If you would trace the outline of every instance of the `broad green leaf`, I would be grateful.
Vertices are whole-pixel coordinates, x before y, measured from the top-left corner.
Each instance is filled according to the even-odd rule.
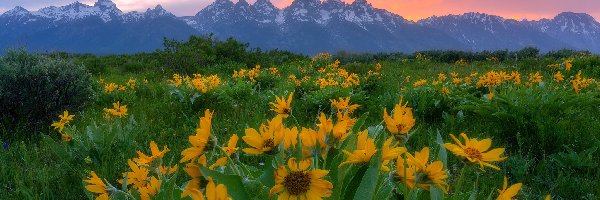
[[[226,175],[209,169],[203,166],[200,166],[200,171],[201,169],[203,175],[207,177],[211,177],[219,183],[224,184],[228,189],[227,191],[232,198],[238,200],[248,200],[250,199],[242,181],[242,179],[240,176],[232,175]]]
[[[394,180],[386,179],[383,183],[380,188],[377,192],[375,198],[376,199],[390,199],[393,194],[394,184],[391,182]]]
[[[356,121],[352,127],[352,133],[357,133],[362,127],[365,124],[366,120],[368,117],[369,112],[365,112],[365,113],[361,115],[359,119]]]
[[[365,165],[360,166],[360,168],[356,171],[352,177],[352,178],[348,183],[344,185],[344,190],[340,193],[345,195],[343,199],[354,199],[354,196],[362,180],[362,179],[366,172],[369,167],[370,166],[365,164]],[[346,182],[345,180],[344,183]]]
[[[369,167],[366,171],[364,177],[363,177],[359,186],[357,189],[353,199],[358,200],[366,200],[373,199],[376,189],[379,177],[379,170],[380,172],[382,154],[380,149],[372,158],[370,162]]]
[[[430,187],[430,199],[433,200],[443,200],[444,198],[444,194],[442,190],[438,187],[433,185],[431,186]]]
[[[438,144],[440,145],[438,155],[438,160],[442,161],[444,165],[444,168],[448,169],[447,168],[447,151],[445,147],[444,148],[444,143],[441,135],[439,131],[440,130],[437,130],[437,134],[436,139]]]
[[[275,185],[274,178],[274,172],[275,170],[272,163],[273,161],[273,156],[268,156],[267,161],[266,159],[264,170],[260,177],[259,178],[260,181],[264,186],[269,188]]]

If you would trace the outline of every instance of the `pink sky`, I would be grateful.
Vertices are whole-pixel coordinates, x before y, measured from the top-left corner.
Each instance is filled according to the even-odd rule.
[[[497,15],[507,18],[520,19],[529,19],[550,18],[563,11],[583,12],[593,15],[596,19],[600,19],[600,0],[367,0],[378,8],[383,8],[400,15],[408,19],[416,20],[428,17],[434,15],[461,14],[467,12],[480,12]],[[215,0],[112,0],[117,4],[119,8],[125,11],[139,10],[142,11],[155,5],[160,4],[168,10],[179,16],[185,16],[194,15],[200,10]],[[17,0],[13,1],[0,1],[0,13],[15,6],[20,5],[30,10],[36,10],[43,7],[51,5],[64,5],[76,0],[38,1],[40,0]],[[282,8],[287,6],[294,0],[271,0],[277,7]],[[80,0],[80,2],[92,5],[96,0]],[[257,0],[246,0],[250,3],[254,3]],[[353,0],[343,0],[350,4]]]

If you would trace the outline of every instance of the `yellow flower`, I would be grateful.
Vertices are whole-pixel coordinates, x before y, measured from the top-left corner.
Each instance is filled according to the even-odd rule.
[[[301,132],[300,132],[299,136],[302,142],[303,148],[303,154],[309,156],[316,156],[320,154],[319,149],[322,153],[326,148],[325,137],[324,135],[319,135],[314,129],[308,128],[302,128]]]
[[[318,130],[319,135],[327,136],[333,129],[333,123],[331,119],[327,119],[327,118],[324,113],[321,113],[318,119],[319,120],[319,124],[317,124]]]
[[[529,77],[529,81],[533,83],[538,83],[542,81],[543,76],[540,75],[539,71],[538,71],[534,74],[530,73]]]
[[[390,171],[389,166],[388,168],[387,163],[401,155],[402,153],[406,152],[406,148],[404,147],[397,147],[397,144],[392,144],[393,142],[393,137],[389,137],[385,142],[382,148],[382,163],[381,170],[384,171]]]
[[[93,170],[90,174],[90,175],[89,179],[83,180],[85,182],[89,184],[84,187],[87,189],[87,190],[93,193],[102,194],[107,194],[107,187],[105,183],[101,180]]]
[[[59,115],[59,121],[52,123],[51,126],[55,128],[53,129],[58,129],[59,133],[60,131],[61,133],[64,128],[64,126],[72,121],[74,117],[74,115],[70,115],[68,111],[64,111],[62,115]]]
[[[126,89],[126,87],[121,85],[121,86],[118,87],[118,90],[123,91],[127,90]]]
[[[178,167],[178,165],[176,165],[172,167],[159,166],[159,170],[161,173],[161,174],[165,175],[170,174],[168,175],[175,173],[177,171]]]
[[[377,150],[375,146],[374,139],[370,138],[368,138],[368,130],[363,131],[358,133],[357,148],[351,153],[346,150],[343,150],[344,154],[345,154],[349,157],[339,166],[342,166],[348,164],[368,163]]]
[[[197,188],[192,189],[190,194],[193,200],[231,200],[231,198],[228,194],[226,186],[223,184],[215,184],[211,177],[208,178],[208,183],[206,186],[206,195],[202,194],[202,192]]]
[[[211,131],[211,127],[212,119],[213,112],[207,109],[204,116],[200,118],[198,127],[195,135],[189,136],[189,142],[192,146],[182,151],[181,154],[184,157],[180,160],[180,164],[181,163],[199,158],[203,153],[207,143],[208,143]]]
[[[332,99],[330,100],[331,104],[331,106],[336,108],[339,111],[337,112],[346,111],[351,113],[354,111],[359,107],[361,106],[356,104],[351,104],[349,103],[350,99],[350,97],[346,97],[345,99],[343,98],[339,98],[339,101],[334,99]]]
[[[424,79],[421,79],[413,83],[413,85],[414,87],[418,87],[423,85],[428,81]]]
[[[487,97],[486,97],[488,101],[494,100],[493,99],[495,95],[495,93],[493,92],[489,92],[491,93],[487,94]]]
[[[424,189],[429,190],[432,185],[435,185],[441,189],[446,193],[448,184],[443,180],[448,177],[446,169],[443,169],[443,161],[437,161],[429,163],[429,147],[425,147],[419,152],[415,152],[414,156],[407,152],[405,154],[407,158],[405,166],[404,158],[398,156],[397,163],[397,168],[396,175],[402,178],[402,180],[406,182],[409,187],[412,188],[416,186]],[[406,174],[404,169],[406,165]]]
[[[207,163],[207,160],[206,155],[203,154],[197,161],[197,163],[191,162],[186,164],[186,167],[184,167],[184,171],[193,179],[189,181],[188,181],[181,195],[182,198],[188,196],[192,196],[196,195],[199,190],[200,178],[202,174],[198,165],[199,164],[205,167],[206,167]]]
[[[117,89],[118,86],[114,83],[108,83],[110,84],[105,84],[104,87],[104,91],[109,94],[110,94],[116,89]]]
[[[148,175],[150,172],[147,167],[141,166],[141,167],[136,164],[131,160],[127,160],[128,164],[131,170],[130,172],[123,173],[123,177],[127,177],[127,185],[133,185],[133,188],[138,189],[146,186],[148,179]],[[123,180],[120,180],[117,182],[122,183]]]
[[[384,107],[384,115],[383,117],[387,128],[392,134],[397,135],[402,135],[408,133],[412,128],[415,124],[415,120],[412,112],[412,108],[405,106],[409,103],[407,101],[403,106],[403,99],[401,98],[398,104],[396,104],[393,112],[393,116],[390,116]]]
[[[233,134],[230,138],[228,142],[228,145],[223,147],[222,149],[224,150],[228,157],[229,157],[239,149],[240,148],[236,146],[239,139],[238,135],[237,134]]]
[[[294,127],[290,129],[285,127],[283,132],[284,134],[284,142],[283,140],[284,146],[285,151],[291,147],[293,147],[292,148],[296,146],[298,139],[298,131],[297,127]]]
[[[72,138],[69,134],[65,133],[62,133],[61,135],[61,139],[66,142],[70,142],[72,139]]]
[[[351,127],[350,121],[348,120],[341,120],[336,123],[332,130],[333,135],[332,133],[334,139],[339,142],[343,142],[350,134],[349,128]]]
[[[246,129],[245,134],[242,138],[252,148],[244,148],[243,151],[249,154],[258,154],[267,153],[272,154],[276,152],[279,145],[283,140],[284,137],[283,132],[282,116],[276,116],[275,118],[268,122],[268,125],[262,124],[260,128],[259,127],[260,135],[255,129],[251,128]]]
[[[147,156],[147,155],[140,151],[136,151],[139,157],[134,159],[135,162],[141,165],[148,165],[156,160],[160,160],[169,150],[166,145],[165,147],[164,145],[162,152],[154,141],[151,141],[150,144],[151,156]]]
[[[175,87],[177,87],[181,86],[181,85],[183,81],[182,77],[178,74],[173,74],[173,79],[167,80],[167,82],[171,84]]]
[[[445,74],[441,73],[438,74],[438,79],[439,81],[443,81],[447,79],[447,76]]]
[[[228,157],[221,157],[215,161],[215,162],[208,168],[212,170],[216,167],[222,167],[226,165],[228,160]]]
[[[443,146],[457,156],[466,158],[469,162],[474,163],[478,163],[482,169],[486,166],[490,167],[497,170],[500,170],[500,168],[496,166],[489,163],[490,162],[495,162],[502,161],[507,158],[500,155],[506,150],[503,148],[497,148],[489,150],[493,141],[489,138],[481,140],[478,140],[474,138],[468,138],[464,132],[459,135],[464,139],[465,143],[466,144],[462,144],[453,134],[449,134],[456,144],[449,143],[445,143]]]
[[[147,185],[138,189],[140,193],[140,196],[142,200],[148,200],[152,199],[149,197],[152,196],[156,195],[157,192],[160,191],[161,184],[160,180],[156,179],[153,175],[150,179],[150,180]]]
[[[113,103],[113,108],[104,108],[104,111],[106,118],[110,118],[112,116],[119,117],[121,118],[127,116],[127,114],[128,110],[126,105],[121,105],[120,102],[115,102],[117,103]]]
[[[447,96],[450,94],[450,90],[448,88],[444,87],[439,91],[444,95]]]
[[[278,194],[278,200],[289,199],[321,199],[324,197],[328,197],[331,195],[333,186],[329,181],[321,179],[328,174],[328,171],[319,169],[311,170],[309,169],[311,165],[311,159],[306,159],[297,164],[295,158],[289,158],[287,168],[284,166],[279,166],[276,173],[275,180],[276,185],[271,188],[269,193],[271,197],[274,194]]]
[[[276,101],[274,102],[270,102],[270,103],[272,106],[271,110],[276,112],[279,115],[284,118],[287,118],[291,112],[291,107],[290,109],[292,99],[293,97],[293,92],[288,96],[287,101],[284,96],[280,97],[277,97],[276,95]]]
[[[557,72],[554,76],[556,82],[560,82],[564,80],[564,76],[562,75],[560,71],[557,71]]]
[[[572,67],[572,65],[573,59],[566,59],[564,60],[565,64],[565,69],[568,71],[570,71]]]
[[[514,184],[509,187],[508,186],[508,182],[506,177],[504,177],[503,189],[502,190],[498,190],[499,194],[497,198],[497,200],[510,200],[517,195],[517,194],[520,190],[522,186],[522,183],[518,183]]]

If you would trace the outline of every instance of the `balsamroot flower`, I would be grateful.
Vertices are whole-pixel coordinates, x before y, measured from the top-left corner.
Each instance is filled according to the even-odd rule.
[[[126,116],[127,116],[127,114],[128,110],[126,105],[121,105],[120,102],[117,102],[113,103],[113,108],[104,108],[105,118],[116,117],[122,118]]]
[[[277,116],[269,122],[268,120],[268,125],[262,124],[259,129],[260,133],[256,130],[252,128],[246,129],[245,134],[242,138],[251,148],[244,148],[243,151],[249,154],[260,154],[264,153],[273,154],[277,152],[277,148],[284,138],[283,132],[284,128],[282,122],[282,116]]]
[[[333,99],[330,100],[331,104],[331,106],[336,108],[339,111],[337,112],[341,112],[343,111],[352,113],[353,112],[358,108],[361,106],[356,104],[351,104],[349,103],[350,99],[350,97],[346,97],[345,99],[340,97],[339,100],[340,101]]]
[[[294,128],[284,128],[284,132],[283,130],[284,136],[284,142],[283,140],[284,145],[284,149],[286,150],[290,148],[294,148],[296,145],[298,141],[298,131],[297,127],[292,127]]]
[[[96,200],[101,199],[108,199],[108,192],[106,184],[101,180],[93,170],[90,174],[90,175],[89,179],[83,180],[85,182],[89,184],[84,187],[88,190],[93,193],[99,194],[99,195],[96,199]]]
[[[233,134],[228,141],[228,145],[223,147],[222,149],[226,152],[227,156],[229,156],[229,157],[239,149],[239,147],[237,147],[237,143],[239,139],[239,137],[237,134]]]
[[[513,197],[517,195],[520,190],[522,186],[522,183],[518,183],[514,184],[509,187],[508,186],[508,182],[506,177],[504,177],[503,189],[502,190],[498,190],[499,194],[497,198],[497,200],[509,200],[513,199]]]
[[[405,153],[406,157],[406,163],[405,158],[399,157],[397,159],[397,166],[396,175],[400,177],[410,188],[418,187],[427,190],[429,190],[432,185],[434,185],[446,192],[448,186],[444,179],[448,178],[447,170],[443,168],[443,161],[436,161],[429,164],[429,156],[430,152],[428,147],[424,147],[421,151],[415,152],[414,156],[409,153]]]
[[[60,121],[54,122],[50,125],[55,128],[53,129],[58,129],[59,132],[62,132],[66,124],[70,123],[73,120],[74,116],[75,115],[70,115],[68,111],[64,111],[63,114],[58,116]]]
[[[136,151],[139,157],[133,159],[134,161],[135,162],[141,165],[145,165],[145,166],[149,165],[155,161],[156,160],[160,160],[169,150],[166,145],[165,147],[164,145],[162,152],[159,148],[157,144],[153,141],[151,141],[150,144],[151,155],[149,156],[140,151]]]
[[[474,138],[469,139],[465,133],[461,133],[460,136],[465,140],[465,144],[459,141],[454,135],[450,134],[451,138],[453,139],[456,144],[449,143],[445,143],[443,146],[457,156],[465,158],[472,163],[479,163],[481,170],[485,166],[490,167],[497,170],[500,170],[500,168],[488,162],[493,162],[502,161],[507,158],[500,155],[506,150],[503,148],[497,148],[489,150],[493,141],[489,138],[481,140],[478,140]]]
[[[226,186],[223,184],[215,184],[211,177],[208,178],[208,183],[206,186],[205,195],[198,189],[192,189],[192,191],[191,196],[193,200],[230,200],[231,198],[228,194]]]
[[[368,138],[368,130],[364,130],[364,131],[358,133],[357,148],[351,153],[343,149],[344,155],[345,153],[348,157],[340,166],[346,165],[347,164],[351,164],[368,163],[377,150],[375,146],[374,139],[370,138]]]
[[[199,122],[199,126],[196,130],[196,134],[189,137],[189,141],[192,146],[182,151],[181,154],[184,157],[180,161],[180,163],[186,162],[186,161],[198,159],[204,152],[204,150],[209,140],[211,129],[212,118],[213,112],[211,112],[207,109],[204,116],[200,118]]]
[[[391,137],[385,141],[383,146],[382,149],[382,160],[381,171],[390,171],[388,164],[390,161],[396,158],[407,151],[405,147],[397,147],[398,143],[394,143],[394,139],[395,138]]]
[[[271,110],[276,112],[280,116],[283,118],[287,118],[291,112],[291,104],[293,96],[293,92],[288,96],[287,101],[284,96],[280,97],[277,97],[276,95],[276,101],[274,102],[270,102],[270,103],[272,106]]]
[[[272,197],[273,194],[278,194],[278,200],[289,199],[321,199],[324,197],[328,197],[331,195],[333,186],[329,181],[321,179],[328,174],[328,171],[319,169],[310,170],[312,159],[306,159],[297,164],[295,157],[288,160],[287,168],[284,166],[279,166],[275,175],[275,181],[276,185],[272,187],[269,193]]]
[[[394,115],[390,116],[384,107],[384,115],[383,117],[386,124],[387,128],[392,134],[397,135],[403,135],[408,133],[412,128],[415,124],[415,118],[413,117],[412,108],[405,106],[409,103],[407,102],[403,104],[403,99],[401,98],[398,104],[396,104],[394,108],[393,114]]]

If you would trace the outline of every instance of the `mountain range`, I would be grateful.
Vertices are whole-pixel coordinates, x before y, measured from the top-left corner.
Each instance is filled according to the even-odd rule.
[[[395,13],[373,7],[367,0],[356,0],[350,4],[337,0],[294,0],[290,6],[282,9],[277,8],[268,0],[257,0],[253,5],[244,0],[240,0],[235,3],[229,0],[217,0],[193,16],[178,17],[167,11],[159,5],[144,12],[123,12],[110,0],[99,0],[92,6],[76,2],[63,6],[51,6],[35,11],[30,11],[18,6],[0,15],[0,52],[8,48],[24,47],[31,51],[64,51],[78,53],[112,54],[146,52],[161,48],[164,38],[184,40],[191,35],[204,35],[211,34],[220,39],[232,37],[256,47],[264,49],[279,49],[308,54],[315,54],[321,52],[335,52],[343,50],[353,52],[410,52],[433,49],[478,51],[489,50],[518,49],[531,46],[547,51],[565,48],[589,51],[600,54],[600,24],[590,15],[583,13],[564,12],[551,19],[517,21],[483,13],[467,13],[460,15],[434,16],[417,21],[410,21]]]

